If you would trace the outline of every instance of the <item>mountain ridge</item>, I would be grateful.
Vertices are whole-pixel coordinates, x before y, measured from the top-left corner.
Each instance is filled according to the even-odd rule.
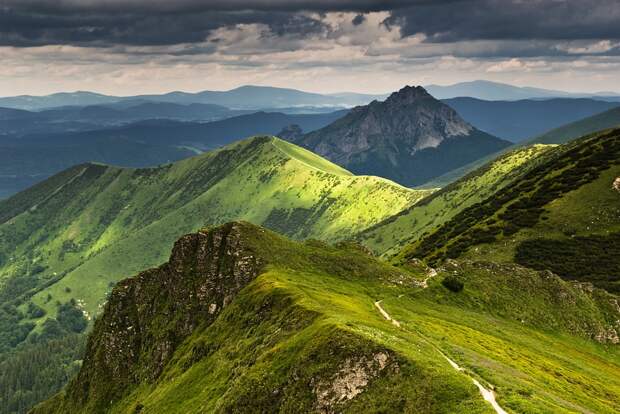
[[[390,95],[384,102],[373,101],[370,105],[353,108],[348,114],[325,127],[298,137],[292,137],[294,142],[311,150],[356,173],[383,176],[407,186],[420,184],[457,166],[508,146],[509,143],[478,130],[463,120],[453,109],[431,96],[424,88],[408,86]]]

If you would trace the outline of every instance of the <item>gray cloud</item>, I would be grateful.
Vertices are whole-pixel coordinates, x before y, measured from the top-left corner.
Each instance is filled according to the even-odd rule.
[[[447,5],[441,2],[422,4],[410,8],[394,10],[387,23],[400,25],[404,36],[423,33],[429,36],[429,41],[438,42],[451,42],[459,40],[514,40],[547,39],[563,40],[572,39],[620,39],[620,2],[613,0],[467,0]]]
[[[579,75],[583,85],[606,89],[608,83],[617,84],[620,65],[620,2],[616,0],[0,0],[0,52],[4,58],[0,70],[0,88],[51,89],[49,77],[54,77],[58,89],[61,84],[121,91],[127,87],[157,90],[164,87],[193,89],[197,81],[206,88],[210,79],[205,73],[213,74],[215,86],[253,82],[266,83],[281,82],[280,86],[290,86],[287,82],[305,87],[307,81],[327,89],[342,89],[350,82],[353,89],[368,86],[384,91],[399,87],[404,82],[435,82],[450,82],[487,76],[496,80],[521,83],[545,79],[543,87],[550,81],[571,87]]]

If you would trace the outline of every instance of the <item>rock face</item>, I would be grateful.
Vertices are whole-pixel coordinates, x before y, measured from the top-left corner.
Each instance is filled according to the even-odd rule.
[[[157,379],[178,345],[197,327],[210,325],[224,307],[228,305],[239,291],[257,276],[263,263],[244,241],[243,223],[230,223],[208,232],[201,232],[185,236],[176,242],[169,261],[160,267],[143,272],[136,277],[121,281],[114,290],[107,304],[102,318],[98,320],[88,342],[83,367],[78,376],[68,387],[68,392],[74,401],[94,403],[93,410],[98,411],[106,404],[121,397],[126,389],[141,382],[151,382]]]
[[[385,102],[374,101],[369,105],[356,107],[346,116],[321,129],[294,139],[295,142],[325,157],[357,174],[377,175],[392,179],[406,185],[420,184],[451,170],[508,146],[510,143],[480,131],[465,121],[450,107],[432,97],[424,88],[407,86],[389,97]]]

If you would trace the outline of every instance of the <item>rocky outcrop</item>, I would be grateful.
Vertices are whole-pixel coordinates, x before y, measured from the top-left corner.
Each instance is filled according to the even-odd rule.
[[[479,131],[465,121],[450,107],[428,94],[424,88],[408,86],[394,93],[384,102],[374,101],[368,105],[354,108],[344,117],[321,129],[293,139],[297,143],[358,174],[380,175],[397,181],[404,185],[417,184],[506,147],[509,143]]]
[[[241,289],[258,275],[264,262],[246,241],[243,223],[231,223],[212,230],[186,235],[176,242],[168,263],[120,282],[115,288],[105,308],[104,314],[97,322],[89,339],[83,367],[78,376],[67,388],[72,401],[88,402],[94,412],[103,411],[104,406],[121,397],[136,384],[156,380],[180,343],[198,327],[210,325]]]
[[[391,359],[388,353],[384,352],[378,352],[370,357],[361,356],[355,359],[347,358],[342,364],[340,368],[331,378],[320,381],[314,385],[314,391],[317,403],[317,412],[327,414],[336,412],[335,406],[352,399],[363,392],[371,380],[377,377],[381,371],[385,369]],[[394,366],[397,370],[397,365],[395,362]]]
[[[292,124],[282,129],[276,136],[287,141],[294,142],[299,139],[303,136],[303,132],[300,126],[296,124]]]

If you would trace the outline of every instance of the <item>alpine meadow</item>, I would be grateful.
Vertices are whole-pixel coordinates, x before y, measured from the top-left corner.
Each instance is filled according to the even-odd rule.
[[[619,413],[620,405],[620,4],[614,0],[467,0],[451,1],[111,0],[0,0],[0,309],[0,414],[340,414],[494,414]]]

